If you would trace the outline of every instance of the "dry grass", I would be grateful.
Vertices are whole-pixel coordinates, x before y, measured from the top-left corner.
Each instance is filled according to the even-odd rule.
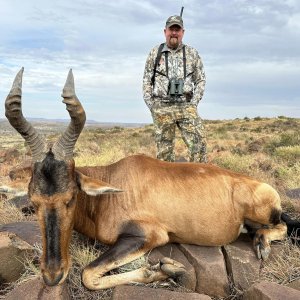
[[[98,256],[105,252],[108,248],[96,241],[91,241],[84,237],[74,232],[72,241],[70,247],[70,251],[72,258],[72,266],[68,278],[68,282],[69,292],[73,300],[74,299],[86,299],[93,300],[99,299],[106,300],[111,298],[112,289],[103,290],[97,291],[90,291],[86,289],[83,285],[81,281],[81,273],[84,267],[88,265],[91,261],[95,260]]]
[[[293,202],[285,196],[285,189],[300,188],[300,164],[299,160],[300,128],[300,120],[282,117],[271,119],[258,118],[252,119],[239,119],[228,121],[206,121],[209,158],[210,162],[229,169],[252,176],[273,186],[278,190],[281,196],[284,209],[290,213],[293,217],[300,220],[300,210],[295,209]],[[88,128],[84,130],[76,145],[75,152],[76,166],[90,165],[105,165],[116,161],[128,155],[142,153],[155,157],[156,150],[153,126],[148,125],[142,128],[128,129],[117,127],[108,129],[96,128]],[[68,285],[71,296],[75,299],[110,299],[112,291],[108,290],[97,292],[90,292],[81,285],[81,273],[84,267],[107,248],[97,242],[91,241],[75,233],[70,248],[73,259],[73,265],[68,278]],[[283,252],[265,264],[262,270],[262,278],[284,284],[299,278],[300,269],[300,251],[298,246],[293,245],[287,240],[283,245]],[[8,175],[9,170],[26,159],[26,149],[22,140],[16,133],[6,134],[0,138],[0,150],[17,148],[21,153],[20,157],[15,159],[8,163],[0,164],[0,177]],[[27,220],[33,217],[25,217],[7,200],[0,200],[0,224]],[[26,271],[17,284],[34,276],[39,276],[37,260],[27,260],[26,265]],[[180,136],[179,132],[176,132],[176,156],[188,159],[187,149]],[[150,284],[149,286],[156,288],[181,289],[173,281]],[[142,259],[121,268],[116,272],[124,272],[138,267],[147,263],[147,258]],[[233,293],[230,299],[239,299],[242,291],[232,289]],[[56,128],[48,138],[53,141],[60,131]],[[36,249],[38,254],[42,249]]]
[[[300,279],[300,248],[298,244],[293,244],[290,239],[286,239],[286,240],[280,243],[281,246],[276,254],[273,254],[271,258],[265,262],[261,272],[261,279],[285,285],[292,282],[292,281]]]
[[[25,221],[29,221],[34,219],[36,217],[32,216],[26,216],[14,205],[8,200],[4,200],[0,201],[0,225],[2,224],[6,224],[14,222]]]

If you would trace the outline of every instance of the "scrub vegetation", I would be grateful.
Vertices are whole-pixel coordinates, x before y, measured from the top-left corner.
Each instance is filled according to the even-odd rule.
[[[284,209],[295,219],[300,221],[300,199],[294,200],[287,197],[287,191],[300,188],[300,119],[290,118],[280,116],[276,118],[267,118],[257,117],[253,119],[248,118],[231,120],[205,120],[207,134],[209,163],[251,176],[268,183],[277,189],[282,199]],[[85,127],[75,147],[75,161],[77,166],[89,165],[89,166],[110,164],[126,156],[141,153],[155,157],[156,149],[154,138],[154,129],[152,125],[146,125],[134,128],[129,128],[117,126],[108,128],[89,125]],[[106,246],[102,245],[95,241],[91,241],[74,232],[71,248],[73,260],[73,266],[68,279],[70,293],[77,299],[111,299],[111,290],[91,292],[84,288],[80,279],[80,274],[84,266],[102,252],[106,250]],[[288,239],[283,244],[282,252],[277,252],[276,257],[268,262],[264,263],[261,273],[261,278],[285,285],[300,278],[300,248]],[[7,122],[0,121],[0,177],[7,176],[12,168],[22,165],[31,158],[21,137],[9,127]],[[7,199],[0,195],[0,224],[24,220],[34,220],[34,215],[24,216],[14,206],[9,203],[9,194]],[[54,140],[65,127],[64,123],[52,125],[33,124],[37,129],[46,134],[49,141]],[[37,259],[33,260],[28,259],[25,263],[27,271],[16,284],[39,274]],[[188,158],[186,146],[177,131],[176,146],[176,156],[180,161]],[[134,268],[147,263],[147,256],[116,271],[121,273],[124,269]],[[174,282],[170,281],[151,286],[175,289],[181,289]],[[17,149],[17,155],[7,156]],[[37,255],[42,251],[36,247]],[[231,299],[235,299],[236,295],[232,295]],[[13,285],[7,288],[11,289]]]

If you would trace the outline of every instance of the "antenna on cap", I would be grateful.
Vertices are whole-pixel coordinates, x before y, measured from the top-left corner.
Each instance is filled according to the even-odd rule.
[[[180,16],[181,18],[183,13],[184,7],[181,8]]]

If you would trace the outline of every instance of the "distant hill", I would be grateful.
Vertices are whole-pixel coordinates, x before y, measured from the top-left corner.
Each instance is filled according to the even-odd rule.
[[[87,120],[86,122],[86,126],[91,126],[108,128],[112,128],[117,126],[119,127],[132,128],[136,128],[145,126],[148,123],[131,123],[111,122],[98,122],[94,120]],[[36,118],[28,118],[27,120],[34,124],[44,125],[49,124],[56,124],[58,123],[63,124],[65,123],[67,124],[71,121],[68,119],[56,119]],[[1,119],[0,117],[0,123],[6,124],[4,123],[8,123],[9,122],[5,119]]]

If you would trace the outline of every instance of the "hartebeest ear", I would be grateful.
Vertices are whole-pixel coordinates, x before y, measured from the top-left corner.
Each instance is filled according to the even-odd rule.
[[[19,179],[11,181],[10,180],[9,178],[2,178],[4,177],[0,178],[0,192],[5,193],[11,193],[16,195],[17,196],[22,196],[27,195],[28,191],[28,187],[30,179],[30,177]]]
[[[102,194],[116,193],[123,192],[122,190],[118,189],[103,181],[89,177],[77,171],[76,170],[77,183],[80,189],[86,193],[87,194],[92,196],[96,196]]]

